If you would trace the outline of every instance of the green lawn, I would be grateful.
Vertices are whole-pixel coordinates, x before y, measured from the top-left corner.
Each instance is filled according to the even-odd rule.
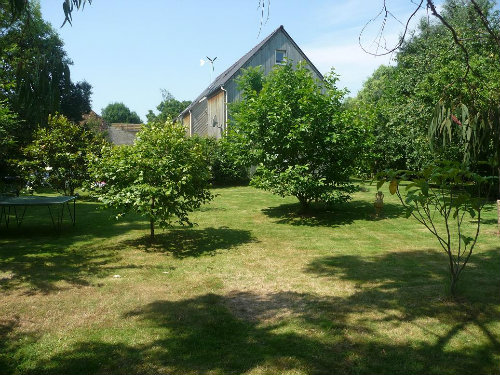
[[[412,219],[405,219],[399,204],[386,192],[384,218],[373,219],[375,187],[367,185],[351,202],[317,214],[297,215],[298,206],[293,198],[283,199],[249,187],[215,189],[216,200],[191,216],[198,226],[160,232],[153,244],[148,239],[148,222],[132,216],[116,222],[111,211],[103,210],[92,200],[77,203],[77,224],[74,229],[66,222],[59,234],[53,230],[48,213],[30,209],[21,228],[0,229],[0,374],[382,374],[500,374],[500,238],[496,234],[494,205],[488,206],[478,246],[460,281],[458,302],[447,297],[447,260],[433,236]]]

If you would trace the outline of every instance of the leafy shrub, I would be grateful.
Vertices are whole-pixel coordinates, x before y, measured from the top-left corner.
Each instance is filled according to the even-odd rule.
[[[149,218],[151,238],[154,234],[155,224],[165,227],[171,226],[173,222],[190,225],[188,214],[213,198],[208,189],[210,174],[209,166],[204,148],[198,139],[187,138],[181,124],[165,123],[149,123],[139,132],[134,145],[109,147],[104,152],[102,158],[94,158],[89,166],[94,181],[93,192],[104,204],[121,210],[118,217],[132,210]]]
[[[220,186],[243,185],[248,183],[249,179],[248,172],[248,168],[239,161],[234,152],[231,142],[225,137],[221,139],[198,137],[198,141],[204,146],[210,165],[212,178],[211,179],[212,184]]]
[[[80,187],[89,179],[88,162],[90,155],[100,153],[103,146],[106,142],[103,135],[89,129],[83,125],[75,124],[62,115],[49,116],[47,128],[39,128],[35,131],[32,143],[24,149],[26,159],[23,163],[24,172],[28,181],[35,189],[42,186],[48,186],[61,193],[73,195],[76,188]]]

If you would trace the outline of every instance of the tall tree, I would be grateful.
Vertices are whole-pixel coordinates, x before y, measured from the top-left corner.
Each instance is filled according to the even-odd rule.
[[[442,15],[453,28],[459,32],[463,40],[462,46],[467,48],[468,58],[464,61],[464,53],[461,47],[457,45],[447,26],[438,21],[430,22],[426,19],[421,21],[417,31],[403,41],[396,55],[396,66],[379,68],[366,82],[357,98],[361,105],[372,105],[377,113],[374,129],[377,140],[374,145],[377,156],[375,169],[393,168],[402,169],[419,169],[437,155],[441,158],[462,160],[464,143],[460,134],[451,134],[451,142],[447,142],[446,147],[442,147],[442,140],[431,153],[428,140],[429,126],[435,116],[436,104],[440,98],[448,101],[469,103],[476,108],[489,108],[496,100],[500,87],[500,73],[497,62],[498,56],[491,43],[485,43],[481,38],[487,34],[481,21],[469,3],[463,1],[449,0],[443,6]],[[488,151],[480,157],[488,160],[492,152]],[[498,17],[494,12],[488,17]],[[458,124],[456,130],[463,131]],[[468,66],[470,71],[465,75]]]
[[[162,100],[160,104],[156,107],[159,113],[155,114],[151,109],[146,116],[148,122],[164,122],[170,119],[175,120],[178,116],[191,102],[189,101],[180,101],[175,98],[168,90],[162,89]]]
[[[76,84],[70,83],[61,98],[61,108],[60,112],[66,116],[70,121],[77,122],[81,121],[83,115],[89,113],[91,110],[91,104],[92,86],[86,81],[76,82]]]
[[[11,175],[16,175],[16,171],[12,164],[12,160],[16,159],[20,156],[19,137],[21,124],[16,114],[9,109],[6,102],[0,100],[0,177]]]
[[[46,126],[48,115],[57,112],[61,112],[76,121],[80,119],[82,114],[90,109],[91,86],[85,82],[73,84],[70,78],[70,67],[72,63],[63,48],[63,43],[51,26],[42,19],[39,6],[31,3],[29,14],[23,12],[14,22],[6,13],[0,13],[0,99],[5,99],[14,112],[18,113],[20,119],[24,121],[24,138],[29,140],[31,134],[38,125]],[[6,0],[1,0],[2,5],[6,5]]]
[[[104,120],[109,123],[129,123],[138,124],[142,123],[140,118],[136,112],[132,112],[126,105],[120,102],[109,103],[101,112],[101,115]]]
[[[25,16],[29,16],[31,11],[31,4],[30,0],[5,0],[5,3],[9,2],[8,3],[10,11],[10,14],[13,20]],[[65,25],[67,21],[70,25],[72,22],[72,14],[75,9],[83,9],[86,3],[92,4],[92,0],[64,0],[62,4],[62,8],[65,18],[63,23],[61,27]],[[8,8],[5,5],[4,9]]]

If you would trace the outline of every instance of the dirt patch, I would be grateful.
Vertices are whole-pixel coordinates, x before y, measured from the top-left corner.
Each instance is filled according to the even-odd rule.
[[[231,291],[227,294],[226,305],[236,317],[253,322],[258,321],[270,321],[302,315],[306,309],[308,304],[303,295],[294,292],[284,291],[264,294],[252,292]]]

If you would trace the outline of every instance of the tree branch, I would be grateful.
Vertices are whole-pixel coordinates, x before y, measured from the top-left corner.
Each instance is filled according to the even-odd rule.
[[[469,54],[467,50],[458,37],[457,33],[453,27],[439,14],[432,0],[427,0],[427,6],[431,11],[432,15],[439,19],[440,22],[447,28],[448,28],[452,35],[454,42],[460,47],[463,52],[465,56],[466,64],[466,71],[463,78],[465,79],[470,71]]]

